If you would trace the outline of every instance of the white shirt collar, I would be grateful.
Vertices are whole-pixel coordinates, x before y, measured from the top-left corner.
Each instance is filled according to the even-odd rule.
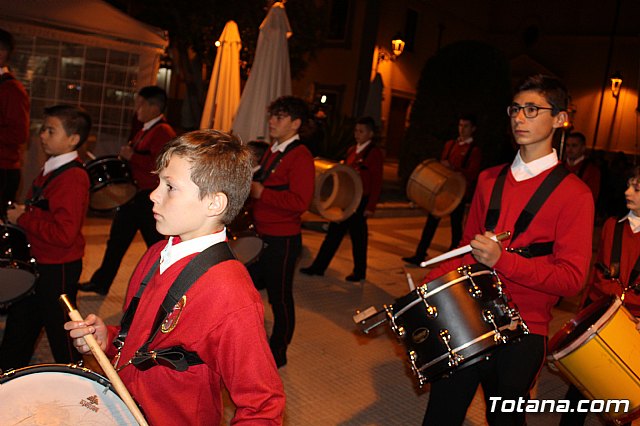
[[[579,163],[585,159],[585,156],[583,155],[574,160],[571,160],[567,158],[567,164],[570,166],[574,166]]]
[[[222,231],[185,241],[180,242],[179,244],[173,245],[173,241],[174,237],[169,237],[167,244],[161,252],[160,261],[160,275],[172,265],[181,259],[192,254],[201,252],[213,245],[222,242],[226,240],[226,227]]]
[[[628,211],[630,212],[618,222],[624,222],[622,221],[628,220],[631,229],[634,234],[640,232],[640,217],[636,216],[632,211]]]
[[[457,141],[459,145],[471,144],[469,143],[473,142],[473,137],[471,137],[464,139],[458,138]]]
[[[149,130],[153,125],[162,119],[163,119],[163,114],[160,114],[160,115],[144,123],[142,130],[145,131]]]
[[[553,149],[552,153],[527,163],[523,161],[520,155],[520,151],[519,150],[511,166],[511,172],[516,181],[520,182],[534,177],[555,166],[558,162],[557,151]]]
[[[371,142],[371,140],[369,140],[361,144],[357,144],[356,147],[356,154],[358,154],[364,150]]]
[[[285,141],[280,143],[279,142],[275,142],[271,147],[271,152],[274,153],[279,151],[283,153],[286,148],[286,147],[294,141],[300,139],[299,134],[297,134]]]
[[[75,160],[78,156],[77,151],[73,151],[67,153],[55,156],[50,157],[44,164],[43,169],[43,176],[62,166]]]

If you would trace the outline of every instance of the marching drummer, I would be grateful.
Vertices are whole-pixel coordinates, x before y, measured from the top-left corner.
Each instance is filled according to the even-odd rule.
[[[463,243],[471,243],[471,253],[441,264],[426,275],[425,284],[465,264],[480,263],[495,270],[531,332],[518,341],[499,346],[490,353],[489,359],[460,369],[449,377],[432,382],[424,425],[461,425],[478,386],[482,386],[487,403],[486,416],[489,424],[525,424],[524,413],[493,411],[489,407],[490,396],[511,400],[527,397],[545,360],[545,349],[552,308],[560,296],[571,296],[579,292],[585,281],[591,254],[591,240],[594,212],[593,198],[589,189],[579,178],[560,166],[556,152],[552,147],[554,132],[563,127],[567,119],[568,94],[563,84],[555,78],[541,75],[527,77],[517,88],[512,102],[507,109],[513,135],[519,149],[513,163],[487,169],[480,174],[463,235]],[[501,243],[490,238],[501,231],[512,231],[511,241]]]
[[[608,218],[603,226],[600,244],[593,273],[584,294],[583,308],[595,302],[614,296],[621,297],[624,291],[623,305],[636,317],[640,317],[640,220],[640,167],[635,167],[631,172],[625,193],[626,205],[630,212],[621,219],[614,217]],[[583,425],[588,414],[576,411],[572,413],[563,413],[560,425]],[[579,400],[585,398],[575,386],[570,386],[565,398],[571,401],[573,409]]]
[[[91,126],[91,119],[88,113],[79,107],[62,105],[45,108],[43,123],[39,133],[42,149],[48,157],[40,174],[35,178],[27,195],[26,205],[7,211],[8,220],[23,229],[31,246],[31,253],[37,259],[39,276],[36,280],[34,293],[16,302],[9,307],[4,336],[0,350],[0,369],[21,368],[30,363],[41,329],[45,328],[55,362],[63,364],[75,362],[80,358],[63,328],[66,316],[58,301],[59,294],[66,293],[75,305],[78,281],[81,275],[85,244],[82,229],[89,202],[89,179],[76,150],[87,140]]]

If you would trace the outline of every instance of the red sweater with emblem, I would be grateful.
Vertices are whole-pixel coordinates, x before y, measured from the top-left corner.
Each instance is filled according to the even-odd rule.
[[[31,245],[31,253],[36,259],[38,263],[47,264],[60,264],[78,260],[84,256],[85,240],[82,234],[82,228],[88,207],[89,197],[89,179],[85,170],[81,167],[73,167],[56,176],[43,190],[43,197],[48,200],[50,210],[44,210],[38,207],[28,206],[25,211],[18,219],[17,223],[25,232],[28,240]],[[42,186],[49,175],[43,176],[41,172],[34,181],[35,186]],[[31,198],[33,189],[29,189],[27,198]],[[77,159],[78,164],[83,164]]]
[[[313,158],[309,150],[304,145],[299,145],[284,155],[274,171],[263,182],[264,188],[260,199],[253,199],[252,210],[256,229],[259,234],[274,236],[292,236],[301,233],[301,215],[308,209],[314,195],[315,169]],[[269,167],[278,154],[267,150],[265,168]]]
[[[503,250],[498,262],[494,266],[506,289],[532,333],[547,336],[552,309],[560,296],[571,296],[577,294],[585,283],[592,250],[592,231],[594,216],[594,203],[589,188],[574,175],[570,174],[558,186],[541,207],[526,231],[512,240],[502,242],[504,247],[522,247],[537,243],[553,241],[553,251],[551,255],[529,258]],[[510,171],[507,172],[502,198],[500,215],[495,232],[513,231],[516,220],[529,200],[552,169],[531,178],[520,182],[516,181]],[[476,235],[485,233],[484,223],[492,191],[497,177],[503,165],[484,170],[480,175],[463,236],[462,245],[468,244]],[[428,273],[424,282],[428,282],[462,265],[477,263],[470,253],[442,263]]]
[[[628,284],[630,275],[633,268],[640,255],[640,233],[633,233],[628,221],[625,220],[622,235],[622,246],[620,262],[620,273],[619,277],[620,281],[626,285]],[[594,268],[589,287],[588,295],[594,302],[610,295],[621,295],[622,289],[620,284],[610,279],[605,278],[602,273],[598,268]],[[613,245],[613,239],[615,226],[617,222],[617,218],[611,217],[605,223],[602,230],[602,236],[597,256],[596,262],[600,262],[610,266],[611,253]],[[625,296],[625,306],[636,316],[640,316],[640,296],[633,291],[629,291]]]
[[[175,328],[167,333],[159,332],[148,349],[162,349],[177,345],[196,353],[205,363],[192,366],[181,372],[162,366],[155,366],[143,372],[132,365],[127,365],[119,373],[125,385],[144,412],[151,425],[219,425],[223,417],[222,390],[223,384],[237,408],[232,424],[269,425],[281,425],[285,401],[283,387],[267,342],[263,314],[263,303],[245,267],[237,260],[228,260],[213,266],[190,287],[186,294],[186,302],[181,311],[174,314]],[[119,365],[124,365],[147,340],[156,314],[169,289],[179,274],[196,254],[192,254],[173,264],[162,274],[157,270],[144,290],[123,348]],[[162,241],[151,247],[140,261],[132,276],[125,301],[126,307],[138,290],[141,282],[168,242]],[[109,342],[116,338],[119,327],[109,326]],[[108,356],[115,356],[115,347],[109,343],[107,351]]]
[[[146,131],[140,130],[132,140],[132,144],[134,151],[129,161],[131,167],[134,180],[139,188],[145,190],[152,190],[156,188],[159,181],[157,175],[152,173],[156,167],[156,159],[165,144],[172,139],[176,137],[176,133],[168,123],[162,121]]]
[[[349,148],[345,161],[345,164],[352,167],[357,170],[362,181],[363,191],[363,195],[368,197],[367,205],[365,209],[369,211],[374,212],[380,197],[382,187],[383,175],[383,159],[384,155],[381,149],[375,146],[368,146],[359,153],[356,153],[356,145]]]
[[[16,79],[11,74],[7,73],[0,77],[0,169],[20,169],[22,164],[22,152],[29,139],[29,118],[30,104],[29,97],[23,85]]]

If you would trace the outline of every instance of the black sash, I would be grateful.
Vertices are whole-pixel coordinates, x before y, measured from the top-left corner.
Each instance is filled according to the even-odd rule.
[[[156,350],[149,350],[150,345],[161,328],[164,321],[189,288],[208,270],[219,263],[235,258],[226,242],[215,244],[203,251],[193,258],[181,272],[172,285],[159,308],[147,341],[137,350],[131,362],[137,369],[146,370],[157,365],[162,365],[177,371],[185,371],[189,366],[203,363],[197,353],[188,351],[179,346]],[[120,352],[123,347],[140,300],[147,284],[153,276],[159,264],[159,258],[151,268],[143,280],[138,291],[131,301],[122,318],[120,332],[113,342]]]
[[[569,173],[564,167],[556,166],[544,180],[530,199],[518,218],[513,230],[511,239],[512,243],[520,234],[524,233],[544,203],[562,181]],[[488,209],[485,220],[485,229],[494,232],[500,215],[501,202],[506,176],[510,166],[507,163],[500,172],[497,178],[493,188]],[[553,242],[532,243],[530,246],[517,248],[506,249],[526,257],[534,257],[547,255],[552,253],[553,247]]]
[[[295,148],[301,145],[300,140],[295,140],[288,145],[285,150],[278,153],[276,157],[271,163],[269,167],[265,167],[268,159],[271,153],[269,149],[265,152],[260,165],[260,169],[255,173],[253,180],[257,182],[262,183],[274,172],[279,164],[282,160],[284,156]],[[281,185],[277,187],[270,187],[270,189],[280,190],[284,190],[288,189],[288,185]]]
[[[151,127],[146,130],[141,130],[142,133],[139,138],[135,138],[137,139],[132,143],[130,145],[132,148],[133,152],[140,155],[147,155],[147,156],[151,155],[151,151],[149,150],[139,150],[136,148],[139,144],[144,138],[147,134],[150,131],[155,127],[163,123],[166,123],[166,120],[163,118],[154,123]]]
[[[12,76],[12,75],[8,73],[3,73],[5,74],[0,75],[0,84],[7,81],[13,80],[16,78]]]
[[[610,273],[610,278],[619,278],[620,274],[620,263],[622,248],[622,237],[625,225],[627,225],[627,221],[625,221],[616,223],[614,230],[610,260],[610,265],[609,269]],[[640,275],[640,256],[636,261],[629,275],[627,285],[632,287]]]
[[[83,165],[76,160],[72,160],[49,173],[49,174],[42,186],[38,186],[32,183],[32,194],[31,198],[25,201],[26,205],[39,208],[45,211],[49,211],[49,200],[43,197],[43,192],[53,179],[65,171],[69,169],[78,167],[84,169]]]

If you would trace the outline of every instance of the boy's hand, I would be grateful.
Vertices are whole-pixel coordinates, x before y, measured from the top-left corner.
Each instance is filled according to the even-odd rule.
[[[252,198],[259,199],[261,198],[261,195],[264,189],[264,187],[261,183],[253,181],[251,184],[250,195]]]
[[[131,157],[133,153],[133,150],[131,146],[127,145],[120,147],[119,157],[120,157],[128,161]]]
[[[13,208],[8,209],[7,212],[7,218],[9,223],[17,223],[18,218],[25,212],[25,206],[21,204],[13,204]]]
[[[502,252],[502,244],[491,239],[495,234],[489,232],[485,232],[484,235],[477,234],[470,243],[472,249],[471,253],[478,262],[492,268],[498,261]]]
[[[88,334],[93,334],[101,349],[106,351],[108,334],[106,325],[101,318],[93,314],[91,314],[86,317],[84,321],[69,321],[64,324],[64,329],[69,331],[69,335],[73,340],[73,344],[80,353],[85,354],[90,353],[90,349],[83,337]]]

